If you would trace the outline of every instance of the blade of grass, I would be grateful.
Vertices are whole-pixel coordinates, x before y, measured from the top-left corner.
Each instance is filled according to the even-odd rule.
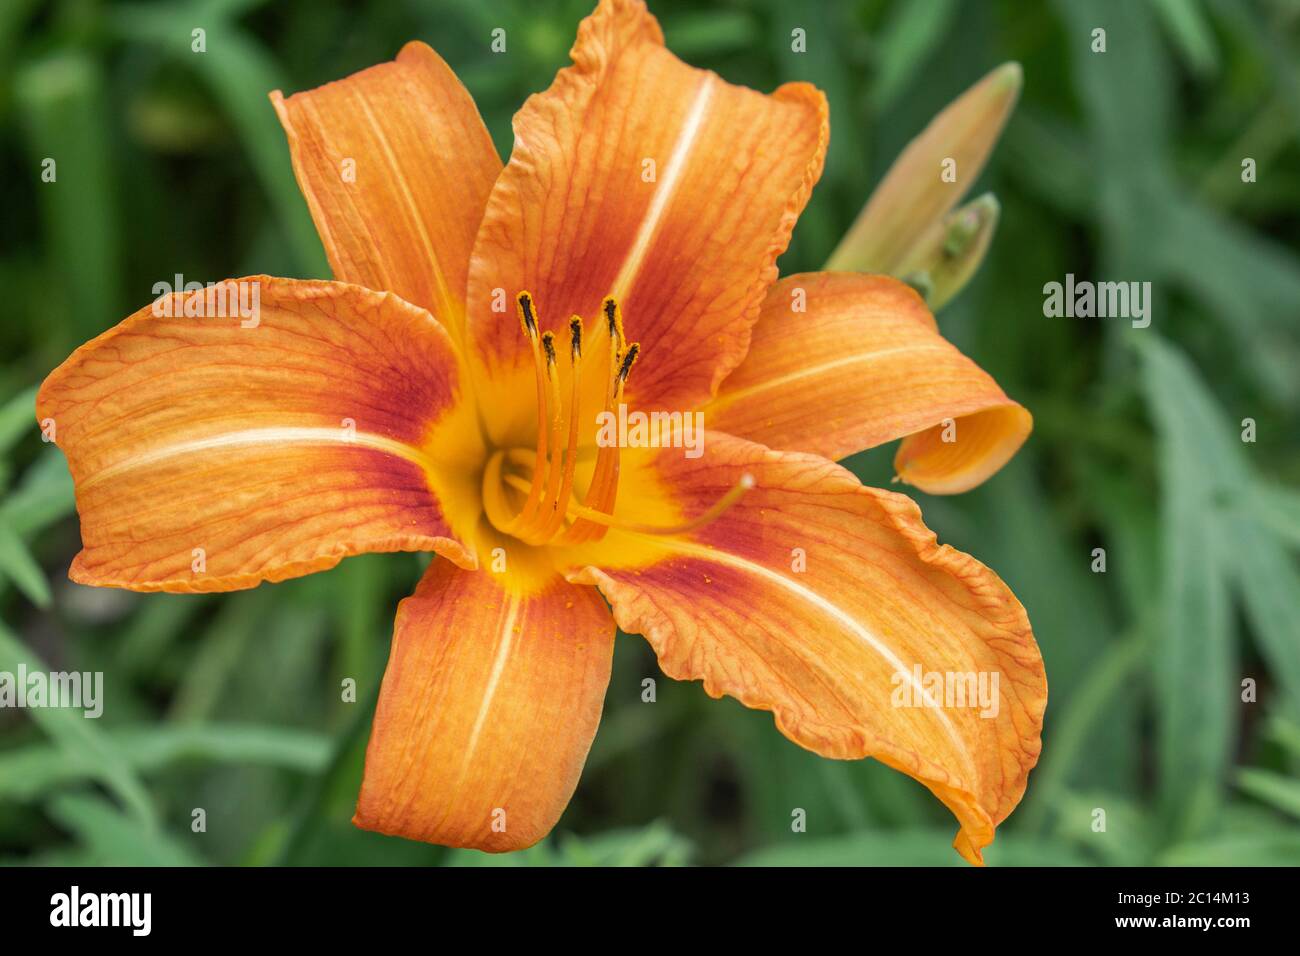
[[[75,500],[73,483],[62,453],[56,447],[49,447],[24,474],[18,485],[0,504],[0,515],[8,526],[21,537],[25,538],[75,511]]]
[[[97,796],[68,794],[54,798],[49,805],[49,814],[83,844],[97,864],[113,866],[203,866],[203,861],[190,850],[159,829],[122,814],[116,807]]]
[[[32,386],[9,399],[0,410],[0,454],[9,451],[20,438],[34,427],[34,410],[36,387]]]
[[[1246,492],[1246,497],[1256,515],[1256,519],[1270,529],[1278,539],[1293,548],[1300,548],[1300,493],[1292,489],[1256,481]]]
[[[118,218],[114,201],[116,186],[104,94],[107,83],[98,63],[82,52],[66,50],[27,65],[15,80],[15,97],[25,123],[31,176],[42,202],[44,225],[50,251],[51,288],[66,297],[67,318],[54,325],[65,341],[90,339],[120,319],[122,295]],[[47,167],[54,171],[54,181],[45,181],[41,176]]]
[[[1220,471],[1224,457],[1214,409],[1185,356],[1153,334],[1140,340],[1145,374],[1143,382],[1156,426],[1162,487],[1163,571],[1161,610],[1154,650],[1161,799],[1170,837],[1183,840],[1203,830],[1219,803],[1237,723],[1235,651],[1223,547],[1226,531],[1219,503]]]
[[[78,712],[66,709],[44,707],[30,709],[28,713],[32,720],[59,746],[68,762],[107,787],[122,803],[140,824],[152,826],[156,821],[156,815],[147,791],[132,769],[129,760],[113,742],[91,721]],[[4,625],[0,623],[0,670],[16,673],[22,665],[30,672],[49,672],[48,666]]]
[[[22,540],[0,513],[0,585],[8,578],[36,607],[47,608],[51,601],[50,587],[43,571]]]
[[[330,275],[322,245],[294,179],[287,144],[267,95],[286,86],[271,55],[255,38],[229,20],[213,15],[203,18],[206,40],[206,52],[198,53],[191,49],[191,31],[200,20],[189,4],[153,7],[139,4],[124,4],[117,6],[110,26],[120,38],[129,42],[149,41],[158,45],[191,69],[206,83],[233,124],[268,197],[305,277],[326,277]]]
[[[875,43],[879,52],[878,65],[872,91],[872,98],[877,113],[884,112],[913,81],[952,24],[957,8],[956,0],[932,0],[924,3],[902,3],[893,5]]]
[[[1197,0],[1153,0],[1152,4],[1173,44],[1187,68],[1202,77],[1211,76],[1219,70],[1219,57],[1213,33],[1206,20],[1204,11]]]
[[[1032,776],[1024,803],[1018,812],[1019,824],[1029,831],[1042,831],[1052,808],[1059,807],[1060,799],[1066,791],[1072,773],[1079,768],[1087,739],[1104,721],[1115,698],[1135,680],[1149,653],[1149,644],[1139,632],[1111,645],[1070,698],[1063,711],[1052,720],[1050,746],[1045,747],[1040,764]]]
[[[1244,792],[1288,815],[1300,818],[1300,781],[1282,775],[1258,768],[1242,768],[1237,775],[1237,785]]]
[[[279,767],[298,772],[316,772],[324,766],[330,752],[330,741],[322,735],[290,729],[232,724],[200,724],[176,726],[117,728],[105,732],[105,738],[122,755],[131,771],[141,774],[157,772],[189,760],[209,764],[253,764]],[[0,753],[0,799],[31,800],[60,787],[95,779],[91,768],[83,763],[70,763],[60,748],[48,745],[35,745]]]

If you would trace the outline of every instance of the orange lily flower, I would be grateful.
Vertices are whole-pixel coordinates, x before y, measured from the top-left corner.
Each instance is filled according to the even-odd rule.
[[[1025,610],[992,570],[936,540],[907,496],[866,487],[831,460],[902,437],[895,464],[902,481],[937,494],[970,489],[1001,467],[1029,434],[1030,415],[940,335],[922,300],[900,281],[851,273],[796,274],[777,282],[776,263],[821,171],[829,133],[825,97],[806,82],[763,96],[675,59],[641,0],[605,0],[580,26],[570,65],[514,117],[515,150],[503,168],[467,90],[427,45],[409,43],[394,61],[274,103],[288,136],[295,170],[338,282],[250,278],[261,299],[256,322],[211,315],[211,294],[177,291],[75,351],[42,385],[37,412],[68,455],[85,544],[69,571],[75,582],[145,591],[230,591],[326,569],[359,552],[432,551],[437,555],[413,596],[400,603],[354,822],[363,828],[446,845],[501,851],[528,847],[549,833],[572,796],[602,713],[616,628],[646,635],[667,674],[771,712],[784,735],[827,758],[875,758],[925,784],[958,818],[957,851],[974,863],[1021,797],[1038,754],[1047,683]],[[596,422],[618,412],[703,412],[702,454],[601,441]],[[995,678],[982,708],[947,699],[934,674]]]

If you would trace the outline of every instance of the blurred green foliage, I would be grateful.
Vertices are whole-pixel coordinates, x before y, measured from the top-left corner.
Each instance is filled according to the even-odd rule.
[[[1300,864],[1300,408],[1300,0],[1059,0],[1055,2],[924,0],[664,0],[651,4],[680,56],[762,90],[793,78],[814,81],[831,99],[833,136],[825,174],[781,264],[785,273],[819,267],[894,157],[940,108],[1001,61],[1024,64],[1024,96],[980,184],[1002,203],[997,234],[977,278],[941,312],[942,330],[1036,415],[1036,433],[1014,462],[979,490],[956,499],[919,496],[931,528],[999,571],[1029,609],[1051,684],[1043,757],[1022,803],[987,854],[991,864]],[[79,588],[64,577],[79,540],[67,467],[32,425],[33,387],[76,346],[146,302],[159,278],[328,274],[266,92],[305,89],[391,57],[405,40],[423,38],[446,58],[472,91],[504,156],[512,111],[562,66],[586,0],[177,0],[8,0],[0,6],[0,277],[6,314],[0,332],[0,665],[105,671],[108,708],[97,722],[63,710],[0,711],[0,860],[16,863],[630,864],[707,862],[957,865],[951,817],[916,783],[877,764],[823,761],[782,739],[768,717],[663,678],[641,638],[620,636],[604,720],[578,794],[552,839],[504,859],[386,839],[350,826],[369,719],[397,601],[412,590],[423,564],[411,555],[354,557],[330,573],[223,597],[143,595]],[[1065,276],[1154,283],[1154,321],[1148,330],[1115,320],[1043,318],[1043,286]],[[888,483],[892,449],[877,449],[848,463],[870,483]],[[640,702],[643,677],[659,677],[657,704]],[[790,53],[791,28],[807,30],[809,54]],[[509,30],[509,53],[490,53],[490,31]],[[361,702],[340,702],[342,678],[356,678]],[[44,158],[58,158],[58,186],[40,181]],[[792,809],[807,810],[808,833],[791,833]],[[193,28],[207,29],[207,53],[190,52]],[[1107,52],[1090,52],[1091,30],[1107,29]],[[191,832],[193,808],[206,809],[207,833]],[[1256,160],[1257,182],[1241,182],[1242,158]],[[1090,571],[1095,547],[1107,549],[1107,572]],[[1240,441],[1244,418],[1256,421],[1257,442]],[[1241,702],[1244,678],[1257,682],[1257,702]],[[1106,832],[1093,830],[1095,807],[1106,810]]]

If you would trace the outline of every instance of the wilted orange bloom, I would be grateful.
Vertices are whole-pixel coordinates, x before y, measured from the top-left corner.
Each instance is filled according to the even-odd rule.
[[[895,468],[903,481],[931,493],[961,492],[985,480],[1013,454],[1030,431],[1030,415],[942,337],[919,295],[894,279],[843,272],[777,277],[776,263],[821,171],[829,134],[825,97],[805,82],[760,95],[676,60],[640,0],[605,0],[580,27],[570,66],[514,117],[515,150],[503,168],[469,94],[431,48],[412,42],[393,61],[274,104],[287,133],[294,166],[337,282],[257,277],[258,321],[199,314],[192,291],[144,309],[78,350],[43,383],[37,415],[51,420],[74,477],[84,545],[69,574],[82,584],[177,592],[236,590],[323,570],[358,552],[425,551],[438,555],[398,613],[354,821],[361,827],[434,843],[499,851],[528,847],[549,833],[572,796],[598,724],[609,681],[615,627],[647,637],[665,673],[773,713],[780,732],[826,758],[875,758],[925,784],[958,818],[957,850],[973,863],[1020,799],[1038,755],[1047,684],[1025,611],[999,577],[970,556],[938,544],[908,497],[866,487],[832,460],[901,437]],[[703,454],[596,442],[598,417],[623,405],[635,412],[704,413]],[[946,699],[931,675],[965,675],[995,689],[992,701]]]

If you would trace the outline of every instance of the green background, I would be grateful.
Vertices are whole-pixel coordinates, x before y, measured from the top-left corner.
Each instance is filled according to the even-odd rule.
[[[819,267],[896,154],[942,106],[1003,60],[1024,64],[1023,98],[975,192],[993,189],[1002,203],[1001,226],[978,276],[940,315],[942,330],[1036,415],[1035,433],[1013,463],[977,491],[954,499],[917,495],[930,527],[1000,572],[1026,606],[1044,655],[1051,688],[1043,753],[1024,800],[987,853],[990,864],[1300,863],[1300,441],[1300,147],[1300,2],[1287,0],[715,2],[652,3],[680,56],[764,91],[792,78],[813,80],[832,102],[832,141],[825,174],[781,264],[785,273]],[[504,155],[512,112],[563,65],[585,2],[485,0],[119,2],[7,0],[0,6],[0,355],[0,665],[105,671],[107,708],[101,721],[60,710],[0,711],[0,860],[13,863],[857,863],[963,865],[949,846],[956,823],[920,785],[873,762],[824,761],[783,740],[769,717],[662,677],[642,639],[620,635],[603,724],[576,797],[550,841],[505,859],[377,837],[350,826],[374,688],[385,663],[394,609],[422,570],[415,555],[355,557],[329,573],[227,596],[142,595],[72,586],[64,573],[80,542],[62,453],[40,441],[32,417],[33,388],[70,350],[149,301],[157,280],[328,273],[266,92],[303,90],[391,57],[409,38],[429,41],[467,83]],[[1065,277],[1153,282],[1153,324],[1145,330],[1119,320],[1044,318],[1042,286]],[[892,449],[879,449],[849,462],[871,484],[888,482]],[[362,702],[341,703],[340,680],[355,677]],[[790,54],[791,28],[807,30],[809,54]],[[58,184],[40,182],[42,158],[58,158]],[[640,702],[643,677],[658,677],[657,703]],[[508,53],[489,52],[493,28],[507,28]],[[207,29],[207,53],[189,51],[193,27]],[[1258,182],[1241,183],[1241,158],[1257,160]],[[1095,26],[1107,28],[1107,52],[1089,52]],[[807,811],[807,833],[791,833],[793,808]],[[1095,547],[1107,549],[1107,572],[1090,571]],[[194,807],[206,809],[207,833],[191,832]],[[1244,418],[1257,422],[1257,442],[1240,440]],[[1241,701],[1247,677],[1258,699]]]

